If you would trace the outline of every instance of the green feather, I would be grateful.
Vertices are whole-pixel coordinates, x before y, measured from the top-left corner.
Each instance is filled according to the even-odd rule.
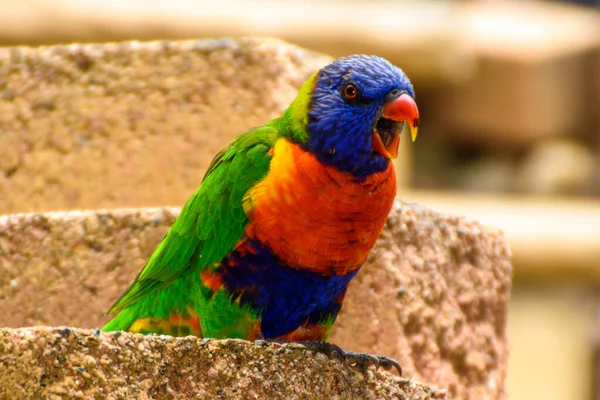
[[[109,313],[120,312],[117,316],[102,329],[108,331],[127,329],[135,320],[151,316],[157,318],[168,318],[171,312],[185,312],[186,308],[192,306],[199,315],[209,311],[227,314],[227,319],[211,318],[210,324],[220,326],[202,326],[204,332],[218,332],[234,320],[247,320],[250,312],[222,294],[215,293],[209,304],[202,299],[212,296],[200,281],[199,272],[211,266],[222,259],[231,251],[242,236],[248,221],[242,206],[244,194],[268,173],[270,161],[269,151],[281,134],[272,120],[270,125],[255,128],[239,136],[212,161],[200,187],[188,201],[173,225],[139,274],[122,296],[111,308]],[[242,323],[232,332],[226,332],[234,337],[240,337],[250,328]],[[206,291],[205,296],[199,296],[197,291]]]
[[[288,137],[293,141],[299,143],[308,143],[309,139],[309,135],[307,131],[308,117],[308,113],[312,91],[316,83],[318,72],[310,77],[301,87],[295,99],[290,106],[285,112],[282,118],[276,119],[269,122],[268,125],[278,127],[284,136]]]

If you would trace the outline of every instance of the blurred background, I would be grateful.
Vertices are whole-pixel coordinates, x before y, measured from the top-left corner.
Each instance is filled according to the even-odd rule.
[[[184,1],[0,0],[0,46],[233,36],[272,36],[333,56],[362,52],[380,55],[404,69],[415,85],[422,123],[416,144],[404,140],[398,161],[400,198],[442,211],[464,215],[505,231],[514,256],[514,281],[509,320],[511,347],[508,390],[512,399],[600,399],[600,0],[559,1],[345,1],[341,0],[315,1]]]

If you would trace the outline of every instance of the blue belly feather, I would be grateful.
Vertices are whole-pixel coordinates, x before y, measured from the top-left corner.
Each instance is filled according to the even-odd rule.
[[[268,248],[254,239],[245,245],[251,248],[251,252],[234,250],[222,263],[217,273],[221,275],[224,286],[235,298],[239,297],[241,304],[260,310],[262,334],[266,338],[275,338],[295,330],[306,323],[319,324],[334,320],[341,308],[341,302],[351,279],[355,276],[358,270],[345,275],[324,276],[309,270],[293,269],[283,264]]]

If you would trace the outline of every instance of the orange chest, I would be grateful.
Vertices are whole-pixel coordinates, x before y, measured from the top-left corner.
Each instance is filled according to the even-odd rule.
[[[394,168],[391,162],[387,169],[362,180],[322,164],[310,153],[284,139],[280,139],[275,146],[269,174],[246,194],[244,206],[251,222],[246,231],[248,237],[259,240],[288,265],[292,267],[308,269],[328,275],[333,273],[340,275],[354,271],[362,265],[379,235],[392,205],[396,192],[396,181]]]

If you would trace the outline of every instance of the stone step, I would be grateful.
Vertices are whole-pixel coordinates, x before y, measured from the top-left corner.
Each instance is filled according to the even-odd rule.
[[[294,98],[300,85],[311,75],[332,59],[274,39],[205,40],[138,42],[60,46],[0,48],[0,132],[0,213],[174,205],[182,205],[198,187],[211,159],[236,136],[281,114]]]
[[[392,356],[402,365],[405,376],[448,390],[452,398],[504,398],[508,350],[506,323],[511,277],[510,253],[502,233],[465,219],[437,213],[417,205],[396,202],[381,236],[367,261],[349,288],[343,308],[329,340],[345,349]],[[180,209],[161,208],[157,209],[131,209],[9,215],[0,217],[0,326],[15,328],[42,325],[99,328],[109,319],[104,313],[138,272],[173,222]],[[126,336],[137,344],[144,339]],[[22,335],[17,331],[5,335]]]
[[[299,398],[322,399],[340,398],[355,399],[448,399],[445,391],[425,386],[414,380],[404,379],[371,367],[365,370],[305,349],[295,344],[256,345],[242,340],[203,341],[194,337],[176,338],[165,336],[145,336],[123,332],[108,334],[95,331],[65,328],[37,328],[7,329],[0,329],[0,396],[4,399],[124,398],[131,399],[282,399]]]

